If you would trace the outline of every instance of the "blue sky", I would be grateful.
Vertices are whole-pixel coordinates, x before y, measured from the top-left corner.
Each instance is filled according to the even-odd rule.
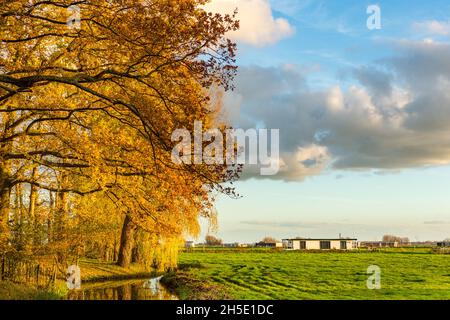
[[[450,50],[450,3],[446,1],[387,1],[245,0],[214,0],[209,8],[213,11],[223,12],[237,5],[242,30],[230,36],[238,42],[238,63],[240,68],[235,91],[228,94],[225,102],[230,120],[235,126],[252,127],[263,123],[266,127],[280,129],[281,154],[287,165],[281,175],[267,179],[247,177],[236,185],[243,198],[235,201],[221,196],[217,204],[219,216],[219,236],[228,242],[236,241],[251,242],[268,235],[280,238],[295,236],[317,237],[354,236],[359,239],[376,240],[388,233],[407,236],[412,240],[444,239],[450,236],[450,125]],[[381,10],[381,30],[369,30],[366,26],[368,5],[377,4]],[[298,161],[300,155],[313,163],[310,167]],[[326,132],[325,139],[317,139],[317,132]]]

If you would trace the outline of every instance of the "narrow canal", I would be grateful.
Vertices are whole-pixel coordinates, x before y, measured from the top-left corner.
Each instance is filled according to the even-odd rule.
[[[66,298],[69,300],[177,300],[178,298],[160,283],[161,277],[149,279],[112,281],[82,283],[81,289],[70,290]]]

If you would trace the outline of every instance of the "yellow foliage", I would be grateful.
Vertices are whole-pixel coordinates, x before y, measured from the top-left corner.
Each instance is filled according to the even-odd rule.
[[[148,261],[156,261],[159,269],[175,267],[179,243],[185,237],[199,235],[199,216],[215,220],[212,193],[225,191],[221,184],[237,177],[236,169],[220,166],[197,165],[193,166],[175,165],[171,162],[172,132],[180,128],[193,129],[194,121],[202,121],[204,131],[214,126],[225,127],[218,118],[221,102],[220,93],[212,97],[211,92],[227,89],[236,69],[234,65],[235,44],[224,38],[225,33],[238,27],[232,16],[208,15],[201,7],[203,0],[113,1],[106,0],[86,1],[78,3],[81,20],[79,26],[66,25],[68,10],[73,1],[45,1],[11,0],[0,3],[0,244],[0,253],[11,251],[36,255],[53,254],[62,262],[67,256],[78,257],[89,254],[105,259],[115,259],[123,243],[122,225],[125,215],[131,219],[134,228],[149,235],[148,240],[136,238],[135,248],[145,241],[147,248],[144,253]],[[12,192],[15,186],[25,186],[20,191]]]

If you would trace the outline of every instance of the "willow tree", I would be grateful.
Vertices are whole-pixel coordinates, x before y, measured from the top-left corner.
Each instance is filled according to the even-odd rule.
[[[194,121],[203,121],[205,131],[214,125],[214,112],[209,95],[212,89],[219,87],[228,90],[236,70],[234,57],[237,46],[225,37],[226,32],[239,28],[233,16],[207,13],[203,10],[204,0],[159,0],[151,1],[121,0],[47,1],[11,0],[0,3],[0,133],[0,229],[3,248],[7,240],[11,190],[16,186],[24,184],[61,195],[68,193],[80,196],[101,192],[120,207],[124,222],[121,242],[120,265],[129,265],[134,229],[140,228],[169,240],[188,232],[197,233],[199,215],[210,216],[212,211],[212,191],[233,192],[222,186],[223,182],[236,178],[236,167],[202,165],[188,166],[172,164],[170,155],[173,147],[171,136],[174,129],[185,128],[192,130]]]

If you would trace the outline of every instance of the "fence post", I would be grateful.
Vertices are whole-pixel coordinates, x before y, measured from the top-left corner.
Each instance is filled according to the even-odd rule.
[[[39,279],[40,265],[38,264],[36,268],[36,285],[39,286]]]
[[[1,278],[2,282],[4,280],[5,262],[5,258],[6,257],[2,256],[2,260],[1,271]]]

